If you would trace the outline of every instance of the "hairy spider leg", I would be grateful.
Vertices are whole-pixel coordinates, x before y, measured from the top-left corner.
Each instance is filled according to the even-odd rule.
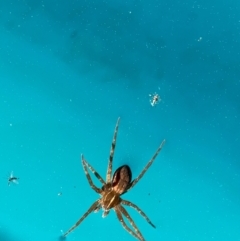
[[[126,200],[122,200],[121,203],[122,204],[133,208],[148,222],[153,228],[157,228],[156,227],[150,220],[147,216],[138,206],[131,202]]]
[[[84,158],[82,154],[82,161],[86,162],[85,163],[85,164],[96,177],[102,184],[103,185],[107,184],[105,182],[98,172],[96,172],[96,171]]]
[[[63,235],[63,237],[65,237],[71,232],[78,227],[83,220],[98,207],[99,203],[100,198],[99,200],[98,198],[98,200],[94,202],[91,206],[77,222],[66,232]]]
[[[165,143],[165,139],[164,139],[153,156],[149,161],[145,167],[142,171],[138,176],[137,178],[136,178],[130,183],[129,188],[126,192],[128,191],[135,186],[138,182],[143,176],[148,169],[151,165],[161,150],[163,146]]]
[[[118,205],[118,207],[121,212],[127,219],[133,228],[138,237],[140,241],[145,241],[145,238],[144,240],[143,236],[140,231],[137,227],[135,223],[127,211],[122,205]]]
[[[111,179],[112,168],[112,164],[114,153],[114,152],[116,145],[116,141],[117,137],[118,129],[120,118],[118,118],[117,121],[114,132],[114,134],[111,146],[109,159],[108,164],[106,179],[106,183],[110,183]]]
[[[98,193],[101,193],[101,190],[97,187],[95,186],[92,180],[90,175],[89,174],[87,169],[86,162],[84,159],[84,157],[82,154],[82,163],[85,174],[89,183],[89,184],[94,191]]]
[[[143,237],[139,237],[133,230],[129,228],[123,218],[120,210],[116,207],[114,209],[116,213],[118,219],[122,225],[125,230],[137,239],[141,241],[143,241],[145,240],[141,238]]]

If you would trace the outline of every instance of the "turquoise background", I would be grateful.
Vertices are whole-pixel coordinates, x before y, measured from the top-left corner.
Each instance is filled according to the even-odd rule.
[[[105,179],[108,156],[117,118],[121,116],[113,170],[124,164],[130,165],[134,178],[138,175],[164,138],[166,143],[162,151],[141,181],[128,193],[122,197],[137,204],[158,228],[153,229],[138,213],[128,207],[129,212],[146,240],[183,241],[240,241],[240,139],[240,1],[145,1],[104,1],[8,0],[0,0],[0,197],[0,241],[57,241],[60,235],[73,225],[99,196],[89,186],[80,162],[80,156],[82,152],[87,160]],[[66,238],[70,241],[86,240],[136,240],[122,228],[113,210],[104,220],[101,213],[92,214],[72,233]],[[163,101],[153,108],[149,102],[149,94],[158,93]],[[7,181],[11,171],[19,178],[19,185],[8,185]],[[95,183],[100,187],[100,183],[93,177]]]

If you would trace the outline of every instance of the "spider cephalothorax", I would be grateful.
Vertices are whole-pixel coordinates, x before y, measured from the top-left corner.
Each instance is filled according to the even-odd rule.
[[[122,206],[125,205],[131,207],[138,211],[142,216],[151,226],[155,228],[153,224],[143,211],[137,206],[131,202],[122,199],[121,196],[135,186],[145,173],[151,165],[161,150],[165,142],[164,139],[153,156],[138,176],[132,182],[132,175],[130,167],[128,165],[124,165],[118,168],[115,172],[111,179],[112,171],[112,165],[117,136],[118,131],[118,127],[120,118],[118,118],[113,137],[109,158],[106,179],[106,183],[103,179],[87,161],[85,160],[83,154],[81,157],[83,168],[86,176],[90,185],[93,190],[100,194],[101,197],[96,201],[93,204],[77,222],[77,223],[68,230],[63,236],[64,238],[77,227],[90,213],[100,211],[98,210],[103,209],[103,217],[106,217],[111,209],[115,211],[118,219],[121,223],[124,229],[140,241],[145,241],[140,231],[137,227],[125,208]],[[95,175],[102,184],[102,188],[96,187],[92,181],[88,169]],[[128,226],[123,218],[123,216],[128,220],[133,229]]]

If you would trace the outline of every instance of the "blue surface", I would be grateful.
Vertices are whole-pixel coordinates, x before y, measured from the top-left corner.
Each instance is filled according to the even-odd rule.
[[[152,156],[162,140],[167,139],[164,148],[144,177],[124,198],[138,205],[158,228],[154,229],[134,210],[128,209],[146,240],[183,241],[240,240],[240,166],[239,162],[240,108],[240,17],[240,5],[238,1],[219,2],[203,1],[122,1],[76,1],[30,0],[10,1],[0,0],[0,201],[0,241],[57,241],[59,236],[74,224],[99,196],[89,187],[80,162],[80,153],[84,154],[87,161],[105,178],[107,162],[114,128],[118,117],[121,118],[113,169],[128,163],[135,178]],[[72,233],[66,238],[70,241],[81,240],[136,240],[122,228],[112,210],[108,217],[103,220],[102,213],[92,214]],[[149,102],[149,94],[158,93],[163,101],[153,108]],[[19,185],[6,185],[11,170],[19,179]],[[94,182],[101,186],[95,177]]]

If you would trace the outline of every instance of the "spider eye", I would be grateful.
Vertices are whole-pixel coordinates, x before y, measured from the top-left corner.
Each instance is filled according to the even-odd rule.
[[[124,193],[128,188],[131,181],[132,175],[130,167],[126,165],[122,165],[124,166],[119,167],[115,172],[112,179],[112,187],[115,191],[116,192],[120,194]]]

